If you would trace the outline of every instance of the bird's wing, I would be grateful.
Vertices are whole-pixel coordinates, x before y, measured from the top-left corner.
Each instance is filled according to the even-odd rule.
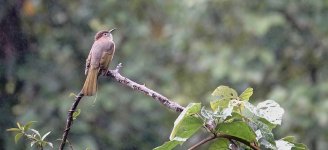
[[[107,70],[109,66],[109,65],[111,62],[115,52],[115,46],[113,42],[110,42],[109,48],[105,50],[102,54],[100,61],[100,69],[105,70]]]

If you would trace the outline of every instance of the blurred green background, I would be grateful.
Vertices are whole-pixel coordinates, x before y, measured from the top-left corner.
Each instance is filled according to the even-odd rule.
[[[13,135],[4,129],[16,126],[15,122],[39,121],[33,126],[43,134],[52,131],[48,138],[57,148],[66,122],[67,112],[73,101],[73,97],[69,97],[69,93],[78,93],[84,82],[84,64],[92,44],[94,35],[98,30],[115,28],[114,37],[116,44],[116,53],[111,68],[115,67],[119,62],[123,63],[121,74],[137,82],[142,83],[184,106],[191,102],[201,102],[207,106],[210,93],[218,86],[223,84],[234,88],[240,92],[249,86],[254,88],[255,94],[252,98],[253,102],[269,99],[276,100],[285,110],[283,124],[275,130],[276,140],[290,134],[296,136],[299,142],[303,142],[312,150],[325,150],[328,145],[328,0],[170,0],[166,1],[156,0],[108,0],[100,1],[78,0],[1,0],[0,6],[0,150],[30,149],[28,141],[21,140],[15,146]],[[174,121],[178,114],[169,110],[149,97],[125,87],[110,79],[102,77],[98,82],[100,83],[95,104],[95,97],[84,98],[78,107],[82,109],[81,115],[74,122],[69,138],[75,149],[111,149],[128,150],[151,149],[167,141]],[[201,135],[190,140],[183,149],[200,140]]]

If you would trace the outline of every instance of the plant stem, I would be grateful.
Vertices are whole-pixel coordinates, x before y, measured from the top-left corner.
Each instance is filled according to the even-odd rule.
[[[197,143],[188,149],[189,150],[193,150],[206,143],[218,137],[215,135],[211,135],[213,136],[210,136],[203,140],[198,143]]]
[[[259,150],[261,149],[252,143],[241,138],[235,136],[224,134],[220,134],[216,136],[219,138],[225,138],[231,140],[235,140],[244,144],[247,146],[248,146],[254,150]]]

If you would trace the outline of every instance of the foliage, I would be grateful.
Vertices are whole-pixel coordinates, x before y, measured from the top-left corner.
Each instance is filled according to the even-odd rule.
[[[210,102],[212,110],[207,110],[203,107],[201,110],[201,103],[193,103],[189,104],[176,120],[170,136],[170,141],[154,149],[157,150],[169,150],[180,144],[182,144],[198,131],[201,126],[208,129],[207,131],[215,135],[218,139],[214,141],[208,149],[227,149],[231,143],[228,141],[232,139],[240,143],[234,145],[242,148],[245,140],[250,145],[258,145],[267,149],[279,149],[283,150],[302,149],[308,149],[305,145],[294,142],[294,138],[288,136],[279,140],[275,140],[272,131],[276,126],[281,124],[282,116],[284,111],[274,100],[267,100],[258,104],[256,107],[252,104],[248,102],[253,93],[253,88],[247,88],[239,97],[235,90],[227,86],[218,86],[211,95],[216,98]],[[215,122],[216,129],[213,131],[205,125],[210,122]]]
[[[68,93],[80,91],[84,80],[84,63],[92,44],[94,34],[99,30],[113,28],[119,29],[113,34],[117,49],[111,68],[119,62],[124,63],[124,75],[155,89],[184,106],[196,99],[205,104],[210,93],[219,83],[229,85],[239,91],[250,86],[257,90],[252,99],[257,100],[274,99],[285,109],[284,122],[281,127],[275,129],[275,137],[283,137],[283,135],[294,135],[297,140],[307,144],[310,149],[325,150],[328,146],[328,66],[328,52],[326,43],[328,35],[328,5],[327,0],[197,0],[148,1],[140,0],[69,1],[59,0],[44,1],[39,0],[4,0],[0,6],[0,37],[1,41],[0,48],[0,131],[4,131],[18,122],[26,122],[30,120],[45,120],[35,125],[42,131],[52,131],[52,137],[60,137],[72,98],[67,97]],[[76,149],[84,149],[88,146],[92,149],[150,149],[162,143],[169,135],[172,124],[161,121],[173,122],[177,117],[161,106],[140,94],[120,86],[99,76],[99,90],[96,103],[92,103],[93,97],[83,101],[79,107],[82,111],[69,139]],[[29,145],[22,143],[15,145],[8,132],[4,132],[0,137],[0,149],[28,149]],[[181,149],[186,149],[190,144],[189,140],[183,144]],[[269,134],[263,134],[266,138],[273,137]],[[198,139],[202,136],[197,134],[193,139]],[[229,108],[224,113],[229,114]],[[127,143],[121,141],[132,141]]]
[[[44,147],[49,146],[53,148],[53,144],[51,142],[45,141],[45,138],[52,132],[50,131],[48,132],[42,136],[41,135],[37,130],[30,128],[32,124],[36,122],[37,121],[31,121],[25,124],[26,125],[21,125],[21,124],[17,122],[17,128],[10,128],[6,130],[15,133],[15,142],[16,144],[23,135],[25,137],[32,142],[30,142],[30,147],[32,147],[35,145],[40,149],[42,150]]]

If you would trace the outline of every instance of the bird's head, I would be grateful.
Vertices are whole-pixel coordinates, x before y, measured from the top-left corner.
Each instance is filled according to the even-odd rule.
[[[95,36],[95,40],[97,40],[103,37],[105,38],[109,38],[109,40],[113,40],[112,33],[115,29],[115,28],[108,31],[104,30],[103,31],[99,31]]]

